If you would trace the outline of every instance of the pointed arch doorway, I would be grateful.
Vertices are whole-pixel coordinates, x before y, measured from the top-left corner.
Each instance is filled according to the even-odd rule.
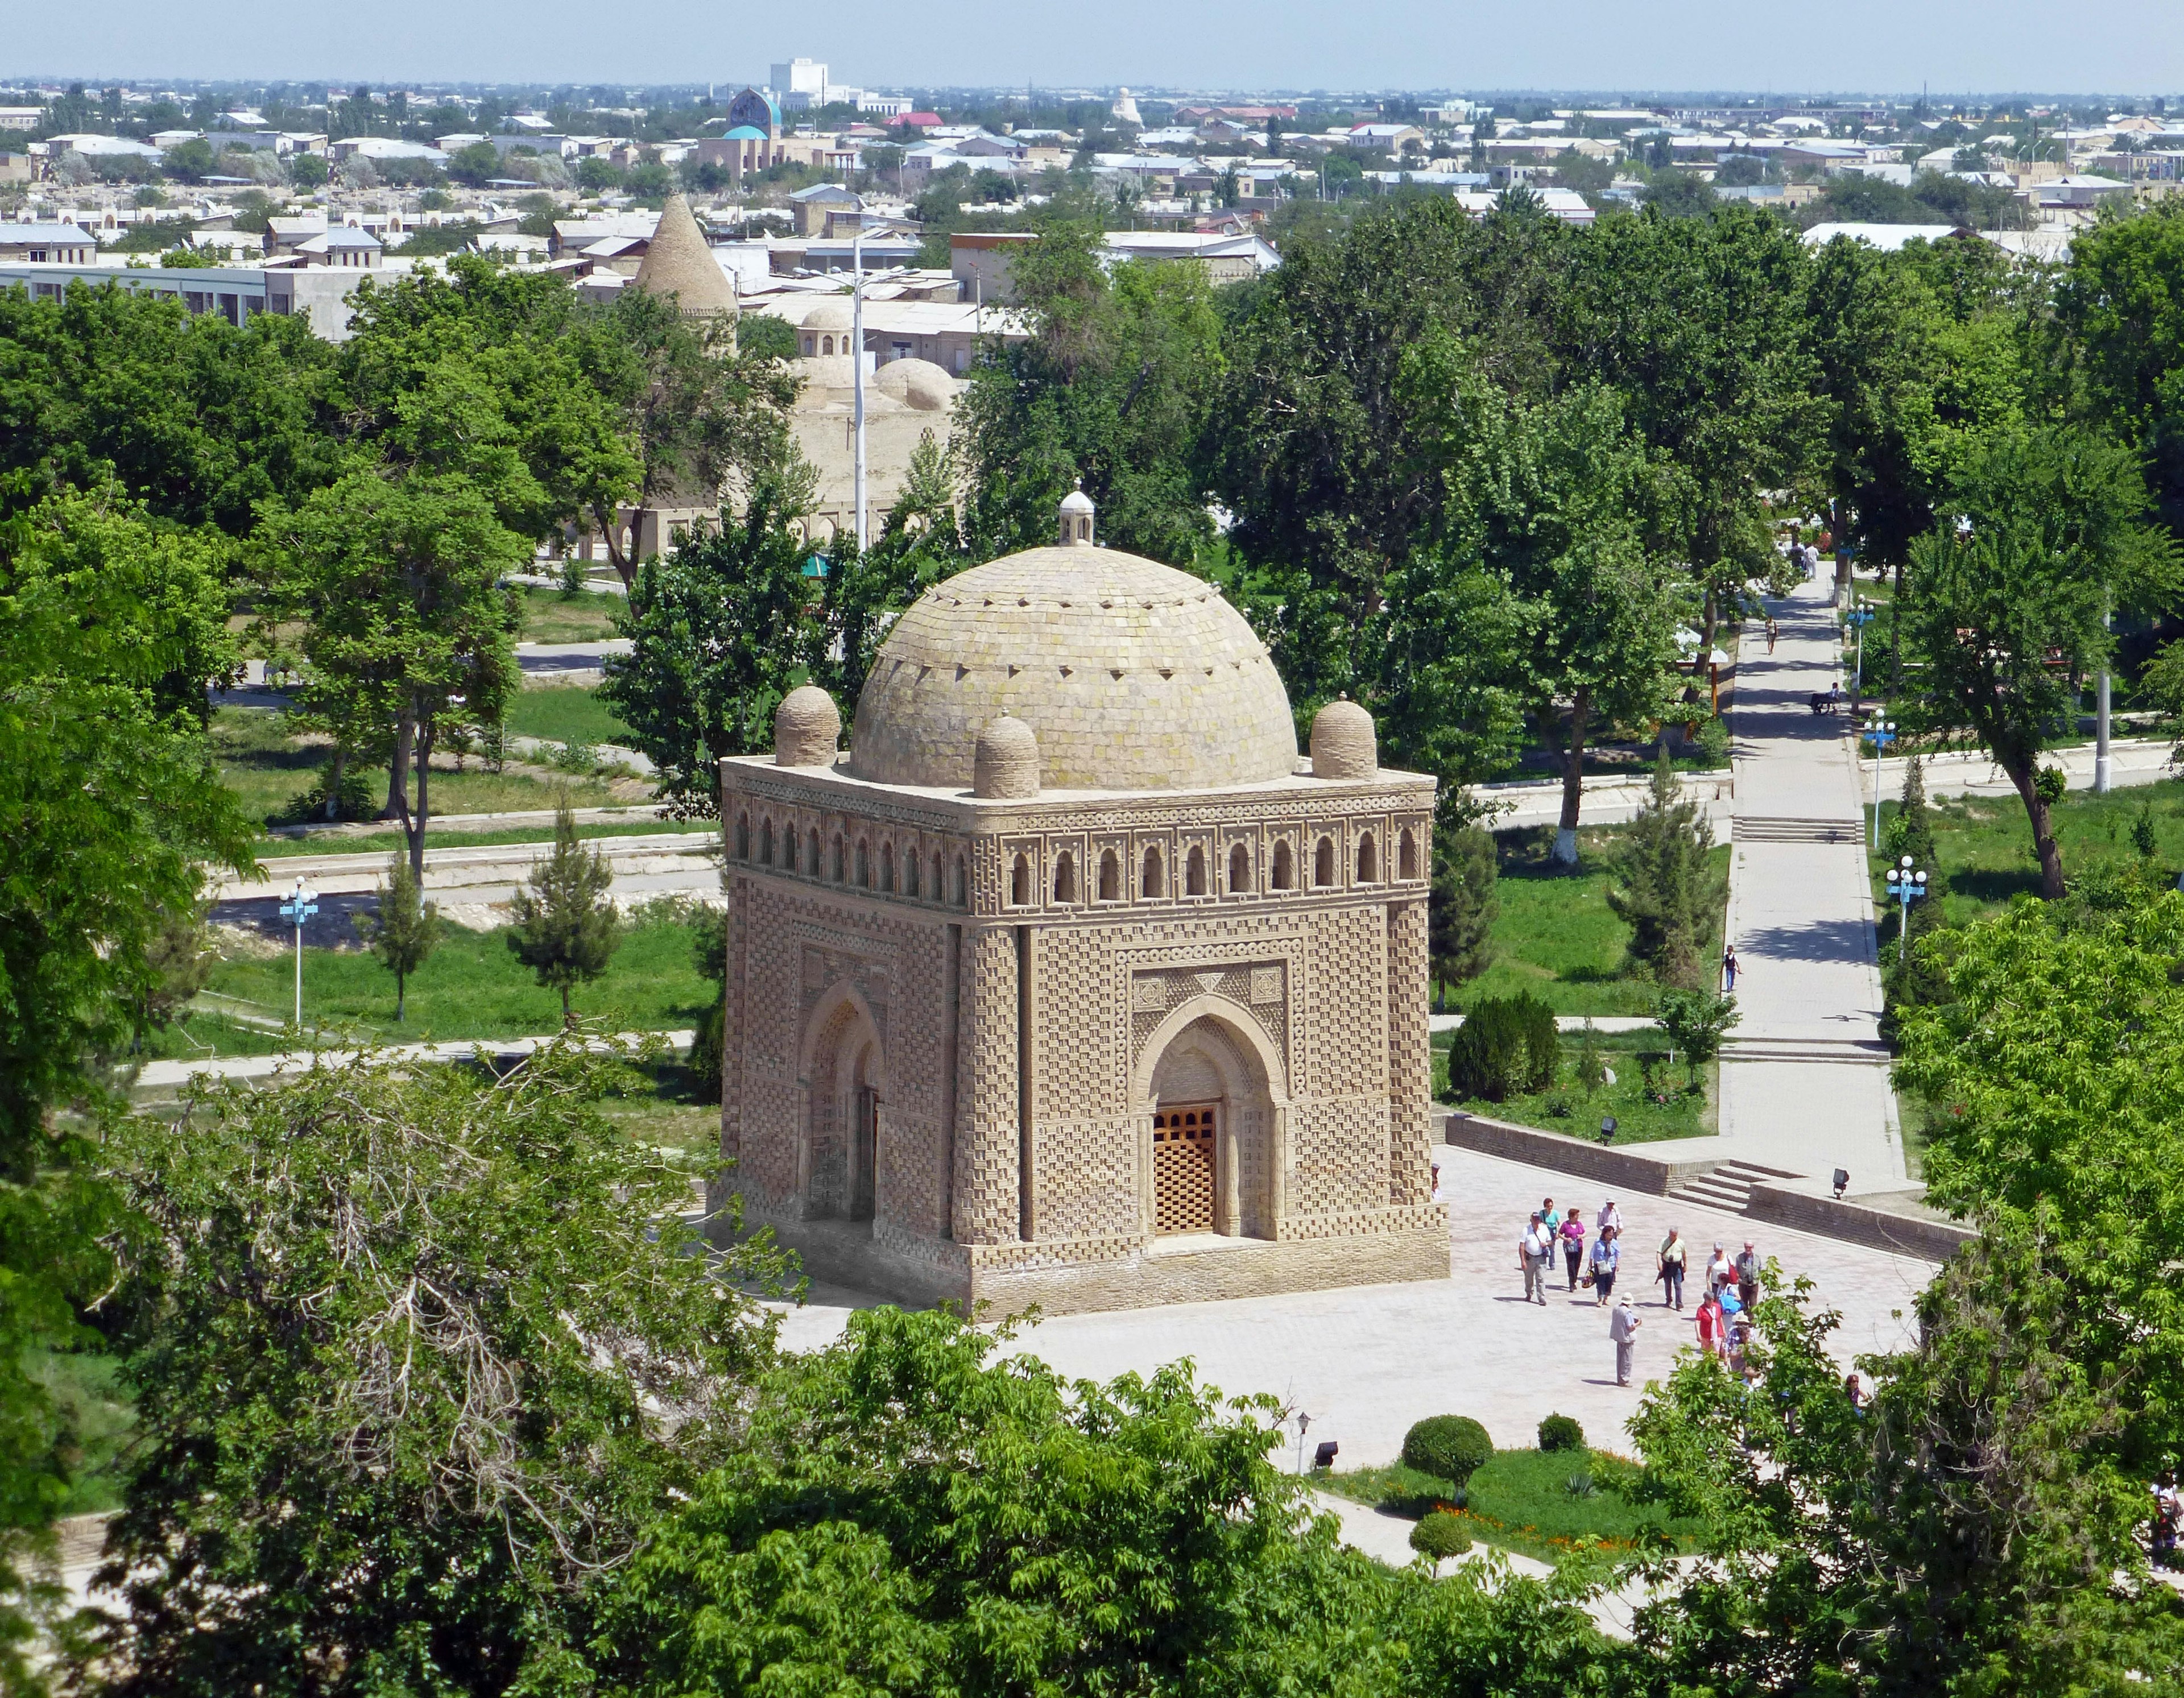
[[[1234,1237],[1273,1237],[1275,1211],[1274,1184],[1275,1091],[1259,1045],[1239,1021],[1251,1016],[1217,1007],[1217,999],[1204,999],[1207,1010],[1181,1019],[1157,1038],[1144,1087],[1151,1131],[1145,1200],[1147,1228],[1156,1237],[1206,1232]]]

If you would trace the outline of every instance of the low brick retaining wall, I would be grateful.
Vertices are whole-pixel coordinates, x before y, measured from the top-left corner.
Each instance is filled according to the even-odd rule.
[[[1630,1194],[1664,1196],[1678,1181],[1712,1172],[1730,1158],[1722,1155],[1704,1161],[1679,1162],[1457,1111],[1436,1109],[1441,1144],[1603,1182]],[[1762,1183],[1752,1186],[1745,1217],[1927,1261],[1945,1261],[1977,1233],[1958,1223],[1896,1214],[1866,1205]]]
[[[1459,1111],[1436,1110],[1443,1144],[1599,1180],[1632,1194],[1664,1196],[1680,1178],[1712,1172],[1719,1160],[1679,1163]]]
[[[1946,1261],[1964,1244],[1978,1236],[1975,1230],[1957,1222],[1900,1215],[1861,1205],[1853,1198],[1839,1200],[1766,1184],[1752,1187],[1747,1217],[1852,1242],[1892,1252],[1936,1261]]]

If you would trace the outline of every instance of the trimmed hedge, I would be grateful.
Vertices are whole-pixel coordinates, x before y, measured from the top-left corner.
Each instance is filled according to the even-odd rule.
[[[1544,1002],[1527,993],[1507,998],[1481,998],[1471,1006],[1451,1039],[1448,1063],[1450,1089],[1454,1097],[1501,1102],[1513,1095],[1544,1090],[1554,1083],[1560,1064],[1560,1038],[1554,1013]]]
[[[1537,1428],[1538,1448],[1541,1452],[1580,1451],[1585,1448],[1585,1439],[1581,1424],[1574,1418],[1554,1412],[1542,1420]]]
[[[1438,1415],[1414,1424],[1406,1435],[1401,1458],[1407,1466],[1460,1486],[1494,1454],[1492,1444],[1484,1427],[1471,1417]]]
[[[1462,1554],[1471,1550],[1473,1542],[1457,1515],[1437,1509],[1423,1517],[1409,1534],[1409,1544],[1415,1551],[1437,1561]]]

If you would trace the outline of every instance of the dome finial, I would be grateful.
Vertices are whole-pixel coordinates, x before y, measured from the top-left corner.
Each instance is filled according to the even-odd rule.
[[[1061,546],[1093,546],[1095,506],[1090,498],[1083,493],[1079,477],[1071,493],[1063,498],[1059,507],[1059,542]]]

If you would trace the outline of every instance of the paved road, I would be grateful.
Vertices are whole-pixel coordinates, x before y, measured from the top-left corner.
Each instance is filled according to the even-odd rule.
[[[1838,644],[1824,585],[1807,584],[1773,606],[1781,633],[1775,654],[1747,643],[1732,710],[1737,810],[1727,933],[1744,967],[1735,988],[1742,1018],[1722,1063],[1720,1133],[1749,1161],[1814,1176],[1847,1168],[1854,1190],[1898,1190],[1907,1177],[1886,1068],[1875,1066],[1881,1000],[1853,745],[1845,720],[1811,714],[1808,697],[1835,682]]]

